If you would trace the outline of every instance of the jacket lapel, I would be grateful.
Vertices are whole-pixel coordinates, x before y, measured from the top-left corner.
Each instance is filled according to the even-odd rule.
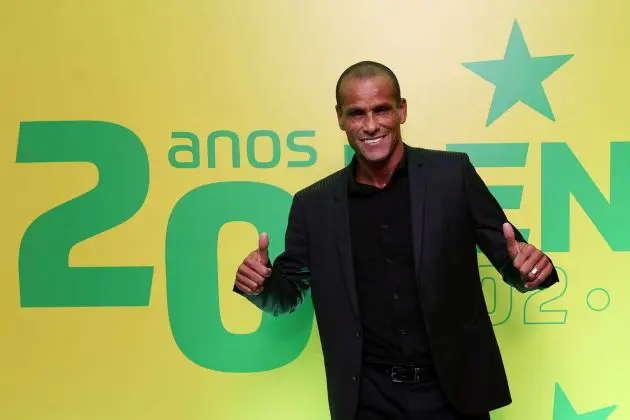
[[[414,265],[416,278],[420,278],[420,266],[424,242],[423,238],[425,218],[425,211],[427,191],[426,170],[423,166],[424,160],[422,149],[408,148],[409,168],[409,179],[412,234],[412,242],[414,257]]]
[[[352,175],[351,166],[347,166],[338,182],[334,196],[333,205],[333,224],[336,247],[340,260],[340,264],[350,300],[358,317],[359,314],[355,275],[353,266],[353,262],[349,221],[348,198],[347,190],[348,186],[348,177]]]

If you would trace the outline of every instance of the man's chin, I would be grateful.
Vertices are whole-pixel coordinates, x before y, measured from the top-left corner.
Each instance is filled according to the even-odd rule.
[[[389,158],[390,157],[388,153],[384,153],[378,154],[374,153],[370,153],[368,154],[363,154],[363,160],[368,163],[373,164],[377,164],[386,162]]]

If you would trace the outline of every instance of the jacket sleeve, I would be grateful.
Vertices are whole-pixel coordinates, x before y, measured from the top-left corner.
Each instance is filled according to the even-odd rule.
[[[489,190],[471,163],[467,155],[462,154],[462,159],[466,199],[469,213],[473,221],[476,240],[479,247],[502,276],[505,282],[523,293],[532,290],[525,288],[519,272],[514,266],[507,250],[507,242],[503,233],[503,223],[510,223],[496,199]],[[552,272],[538,288],[543,289],[548,287],[559,281],[555,265]],[[513,226],[516,240],[520,242],[526,242],[519,230]]]
[[[263,311],[277,316],[282,314],[294,312],[300,304],[304,301],[305,295],[310,286],[311,278],[309,267],[309,258],[307,232],[300,207],[301,204],[296,194],[293,199],[290,210],[285,238],[285,250],[277,257],[273,263],[268,265],[272,270],[271,275],[265,280],[263,290],[259,295],[249,295],[242,292],[235,286],[233,290],[247,299]]]

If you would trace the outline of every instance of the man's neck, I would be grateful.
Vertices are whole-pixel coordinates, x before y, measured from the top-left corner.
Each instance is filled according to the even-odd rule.
[[[404,153],[404,145],[401,143],[394,151],[390,158],[382,162],[372,163],[363,161],[362,159],[357,159],[357,166],[355,176],[357,182],[374,186],[378,188],[384,188],[389,182],[393,174],[403,157]]]

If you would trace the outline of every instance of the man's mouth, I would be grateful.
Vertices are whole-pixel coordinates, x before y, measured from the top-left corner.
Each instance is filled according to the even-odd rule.
[[[384,139],[385,135],[382,135],[382,136],[365,139],[362,139],[362,143],[363,142],[369,145],[373,145],[378,143],[382,140]]]

